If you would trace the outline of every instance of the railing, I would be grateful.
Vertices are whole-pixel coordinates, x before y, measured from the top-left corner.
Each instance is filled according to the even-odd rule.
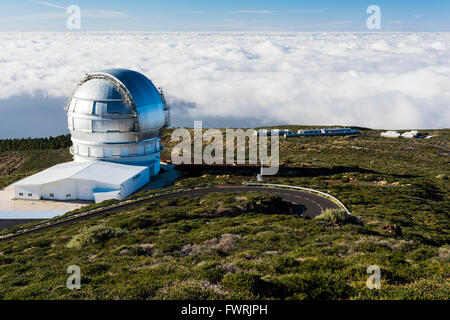
[[[95,158],[99,160],[112,160],[123,159],[125,160],[129,158],[139,158],[139,157],[143,158],[152,155],[160,153],[164,150],[164,147],[160,145],[160,148],[153,151],[144,152],[143,154],[131,154],[123,155],[125,154],[107,156],[103,155],[104,156],[98,156],[82,155],[78,153],[75,153],[73,146],[69,147],[69,151],[72,155],[87,158]]]
[[[308,188],[287,185],[277,184],[257,183],[247,182],[242,183],[245,185],[261,186],[264,187],[264,186],[271,187],[275,187],[286,188],[302,190],[307,191],[314,193],[316,193],[322,195],[331,199],[335,202],[344,210],[349,214],[351,214],[349,211],[342,202],[333,196],[327,193],[320,191]]]

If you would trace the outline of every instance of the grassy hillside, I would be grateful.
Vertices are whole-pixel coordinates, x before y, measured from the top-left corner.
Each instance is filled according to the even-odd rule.
[[[25,177],[36,173],[51,166],[64,162],[71,161],[72,157],[67,149],[39,150],[4,151],[0,153],[0,188],[2,188]]]
[[[326,137],[281,139],[280,152],[282,165],[278,176],[264,178],[268,182],[285,183],[316,188],[338,197],[363,224],[322,219],[307,220],[289,215],[277,197],[260,194],[213,194],[197,198],[155,202],[116,213],[0,243],[0,297],[4,299],[19,298],[79,298],[86,299],[97,298],[172,299],[177,298],[350,299],[446,299],[450,298],[449,168],[450,130],[428,130],[428,134],[437,136],[433,140],[379,138],[379,131],[365,129],[361,135],[349,137]],[[250,179],[259,169],[251,167],[180,167],[183,174],[177,186],[207,183],[238,183]],[[67,266],[75,264],[81,267],[83,289],[71,291],[65,287]],[[369,290],[365,285],[369,265],[381,266],[382,290]],[[48,154],[47,160],[39,160],[41,168],[56,161]],[[166,153],[175,144],[168,141],[170,132],[165,132]],[[25,162],[4,177],[24,169]],[[66,150],[55,150],[64,159]],[[23,152],[15,152],[18,159]]]

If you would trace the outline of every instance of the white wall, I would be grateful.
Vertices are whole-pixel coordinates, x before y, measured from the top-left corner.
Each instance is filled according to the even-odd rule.
[[[95,203],[99,203],[104,201],[106,200],[115,199],[119,200],[123,198],[120,196],[120,192],[119,190],[115,190],[117,191],[105,192],[95,193],[94,195],[95,199]]]
[[[15,191],[15,198],[22,199],[28,199],[39,200],[41,197],[41,190],[40,186],[16,186],[14,187]],[[30,194],[32,195],[30,197],[29,193]],[[23,193],[22,194],[22,195],[19,194]]]
[[[56,181],[51,183],[45,184],[41,186],[41,191],[42,199],[55,200],[71,200],[78,199],[77,184],[73,181],[69,179],[63,179],[65,180]],[[53,194],[53,197],[50,195]]]
[[[149,168],[144,169],[139,175],[132,178],[131,178],[122,184],[120,195],[122,199],[128,196],[146,184],[150,181]]]
[[[96,197],[94,194],[94,189],[101,189],[120,190],[120,185],[116,185],[98,182],[98,181],[85,180],[73,179],[66,179],[64,180],[44,185],[42,188],[42,199],[65,200],[81,200],[96,201]],[[50,197],[50,193],[54,193],[54,198]],[[70,193],[70,197],[65,196]],[[135,191],[134,189],[131,193]]]

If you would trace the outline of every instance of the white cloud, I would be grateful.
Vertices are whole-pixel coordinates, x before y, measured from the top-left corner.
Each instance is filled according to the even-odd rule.
[[[321,13],[325,11],[322,9],[310,9],[290,10],[284,10],[280,11],[276,10],[270,10],[264,9],[258,10],[252,9],[254,10],[237,10],[232,12],[241,13],[250,13],[259,14],[278,13]]]
[[[45,1],[39,1],[31,0],[31,2],[38,4],[39,4],[50,7],[57,8],[61,9],[64,8],[63,6],[53,3]]]
[[[81,9],[82,18],[99,19],[137,19],[134,17],[129,15],[125,12],[121,11],[100,9]],[[46,13],[31,14],[4,18],[0,18],[0,22],[21,21],[45,20],[56,19],[67,19],[70,15],[64,10],[63,11]],[[60,9],[65,9],[65,7],[46,2],[38,1],[31,1],[33,2]]]
[[[126,12],[110,10],[96,9],[82,9],[81,12],[83,17],[94,18],[107,19],[122,18],[135,19],[135,17],[130,16],[125,13]]]
[[[265,14],[272,13],[275,11],[271,10],[238,10],[235,12],[240,13],[248,13],[261,14]]]
[[[23,21],[49,20],[52,19],[63,19],[68,17],[68,15],[64,12],[54,12],[50,13],[47,13],[31,14],[19,16],[4,18],[0,18],[1,23],[2,22]]]
[[[86,72],[115,67],[129,68],[142,72],[164,89],[168,100],[175,106],[172,116],[174,124],[192,125],[192,119],[204,120],[206,125],[227,125],[246,126],[276,124],[332,124],[355,125],[382,128],[431,128],[450,127],[450,33],[269,33],[265,32],[207,33],[142,33],[116,32],[76,33],[0,33],[2,48],[0,59],[2,74],[0,81],[0,102],[14,96],[26,96],[39,94],[38,104],[47,96],[51,99],[67,97]],[[17,117],[27,117],[27,113],[22,113],[16,103]]]

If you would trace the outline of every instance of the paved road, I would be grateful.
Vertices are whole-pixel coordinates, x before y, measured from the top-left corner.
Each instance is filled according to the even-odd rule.
[[[27,231],[4,239],[0,239],[2,241],[8,240],[24,234],[38,232],[45,229],[59,226],[81,220],[86,220],[103,214],[107,212],[111,212],[118,211],[146,203],[158,200],[164,200],[182,197],[197,197],[212,193],[222,193],[237,192],[241,193],[250,192],[257,192],[271,194],[279,196],[283,199],[292,203],[302,205],[304,209],[304,214],[312,218],[320,214],[324,210],[328,208],[340,208],[336,203],[322,196],[313,194],[300,190],[281,188],[233,185],[234,186],[213,186],[206,188],[195,189],[160,195],[147,199],[145,199],[130,203],[126,203],[113,208],[104,209],[87,216],[75,217],[50,225],[42,226],[41,228]]]
[[[242,193],[247,192],[257,192],[270,194],[279,196],[285,200],[293,203],[302,205],[304,208],[304,214],[312,218],[320,214],[324,210],[328,208],[340,208],[336,203],[324,197],[299,190],[280,188],[271,188],[252,186],[215,186],[207,188],[191,190],[179,192],[175,194],[163,196],[166,199],[184,196],[191,197],[196,197],[205,195],[211,193],[220,192],[218,193],[234,192],[238,192]]]

